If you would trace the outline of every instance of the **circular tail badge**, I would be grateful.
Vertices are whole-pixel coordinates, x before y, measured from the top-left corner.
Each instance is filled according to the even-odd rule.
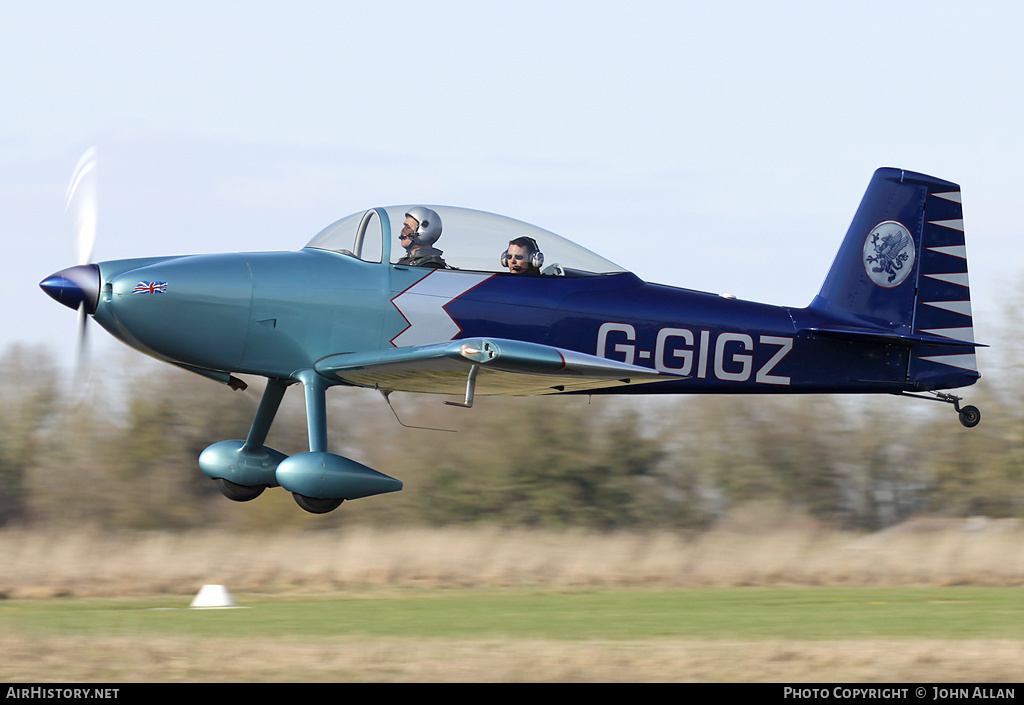
[[[901,284],[912,271],[916,253],[913,238],[909,230],[897,221],[883,221],[874,227],[868,235],[864,244],[863,259],[866,272],[874,283],[885,288],[893,288]]]

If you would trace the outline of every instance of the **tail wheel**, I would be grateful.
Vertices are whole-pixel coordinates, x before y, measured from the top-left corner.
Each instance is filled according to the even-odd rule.
[[[981,419],[981,412],[976,406],[967,406],[959,409],[959,418],[962,425],[968,428],[972,428],[978,425]]]
[[[297,493],[293,493],[293,497],[300,508],[310,513],[317,514],[323,514],[332,511],[340,506],[345,499],[339,498],[316,498],[303,495]]]

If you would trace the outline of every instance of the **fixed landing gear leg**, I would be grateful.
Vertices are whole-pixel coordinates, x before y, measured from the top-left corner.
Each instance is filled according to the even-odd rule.
[[[269,378],[255,417],[243,447],[247,452],[262,448],[266,440],[271,426],[282,401],[288,384],[280,379]]]
[[[294,376],[304,385],[310,451],[288,457],[277,466],[276,478],[280,486],[291,493],[297,504],[308,513],[323,514],[336,508],[345,500],[356,499],[402,489],[401,482],[348,458],[327,451],[326,390],[331,384],[311,370],[302,370]]]
[[[227,440],[211,445],[200,454],[199,463],[201,471],[214,480],[222,494],[230,500],[241,502],[251,501],[260,495],[267,486],[274,487],[278,485],[275,472],[276,467],[288,456],[264,445],[271,426],[281,402],[288,383],[278,379],[268,379],[267,385],[246,440]]]
[[[308,372],[301,376],[305,394],[305,402],[309,447],[310,452],[327,452],[326,386],[314,372]]]

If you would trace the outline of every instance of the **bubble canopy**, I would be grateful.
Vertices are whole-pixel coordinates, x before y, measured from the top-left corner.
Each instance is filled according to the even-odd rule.
[[[512,239],[527,236],[536,242],[544,256],[543,274],[555,276],[581,276],[622,273],[624,269],[587,249],[547,230],[501,215],[457,207],[427,205],[442,218],[442,234],[433,247],[441,250],[446,264],[452,269],[497,272],[507,272],[500,259]],[[327,250],[371,262],[397,262],[405,253],[398,240],[407,213],[413,205],[399,205],[372,209],[352,214],[326,227],[307,244],[307,248]]]

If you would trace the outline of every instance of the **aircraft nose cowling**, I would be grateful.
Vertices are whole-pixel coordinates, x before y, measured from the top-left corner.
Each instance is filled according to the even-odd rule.
[[[84,304],[86,313],[91,314],[95,313],[99,297],[100,285],[100,275],[98,266],[94,264],[72,266],[55,273],[40,282],[40,286],[51,298],[68,307],[76,310]]]
[[[107,274],[109,263],[104,264],[105,279],[100,304],[95,318],[99,324],[119,339],[158,358],[209,370],[238,370],[246,339],[252,296],[251,274],[246,257],[238,254],[184,256],[165,258],[115,274]]]

